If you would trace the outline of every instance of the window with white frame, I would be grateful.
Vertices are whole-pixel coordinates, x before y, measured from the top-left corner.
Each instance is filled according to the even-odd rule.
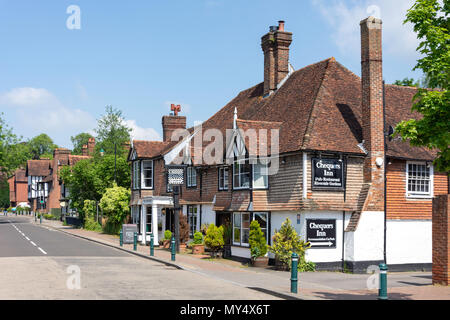
[[[190,237],[193,237],[194,234],[197,230],[198,210],[196,205],[188,205],[187,207],[187,211],[189,227],[189,232]]]
[[[142,188],[152,189],[153,187],[153,161],[151,160],[144,160],[146,161],[142,161]]]
[[[407,184],[406,187],[406,193],[408,197],[433,197],[433,165],[422,162],[407,162],[406,169]]]
[[[234,162],[233,169],[233,188],[236,189],[241,189],[250,188],[250,179],[251,165],[249,164],[244,160],[239,160]]]
[[[187,177],[186,181],[187,185],[187,187],[196,187],[197,177],[197,173],[195,167],[187,167],[186,175]]]
[[[245,246],[249,246],[250,219],[250,213],[246,212],[241,212],[243,213],[234,213],[233,216],[233,243],[234,245]]]
[[[266,243],[268,243],[267,229],[268,227],[268,213],[266,212],[255,212],[253,215],[253,220],[259,221],[258,222],[266,240]]]
[[[269,187],[268,184],[268,165],[260,162],[259,160],[257,163],[253,165],[253,188],[256,189],[266,189]]]
[[[140,189],[141,180],[140,165],[140,161],[134,161],[133,164],[133,178],[132,176],[133,182],[133,189]]]
[[[228,190],[228,174],[229,172],[228,167],[220,167],[222,168],[218,168],[219,172],[219,190]]]

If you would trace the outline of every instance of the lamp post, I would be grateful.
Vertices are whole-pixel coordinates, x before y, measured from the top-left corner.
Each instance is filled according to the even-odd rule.
[[[177,253],[179,253],[180,236],[179,227],[179,213],[180,207],[179,203],[180,187],[184,182],[184,165],[179,165],[175,166],[170,164],[168,167],[167,174],[168,180],[167,178],[167,183],[172,186],[173,194],[174,211],[174,215],[175,231],[174,229],[175,237],[175,245]]]

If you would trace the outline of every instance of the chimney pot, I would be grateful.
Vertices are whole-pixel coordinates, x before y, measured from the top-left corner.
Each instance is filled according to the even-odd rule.
[[[281,20],[279,22],[278,31],[280,31],[284,32],[284,27],[285,21]]]

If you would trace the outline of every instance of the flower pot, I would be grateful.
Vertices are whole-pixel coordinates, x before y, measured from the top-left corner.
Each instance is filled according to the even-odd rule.
[[[278,270],[284,271],[288,271],[289,270],[289,266],[285,264],[276,257],[275,260],[275,268]]]
[[[181,253],[182,252],[186,252],[186,243],[180,243],[179,248]]]
[[[166,249],[170,248],[171,240],[164,240],[163,243],[163,248],[167,248]]]
[[[252,258],[252,266],[255,267],[267,267],[268,265],[269,258],[267,257],[260,257],[256,258]]]
[[[198,255],[200,254],[204,254],[205,250],[204,245],[202,244],[192,244],[192,253]]]

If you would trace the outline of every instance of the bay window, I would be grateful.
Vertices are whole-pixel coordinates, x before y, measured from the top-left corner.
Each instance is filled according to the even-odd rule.
[[[134,161],[133,164],[133,172],[132,176],[133,182],[133,189],[140,189],[141,178],[140,169],[140,161]]]

